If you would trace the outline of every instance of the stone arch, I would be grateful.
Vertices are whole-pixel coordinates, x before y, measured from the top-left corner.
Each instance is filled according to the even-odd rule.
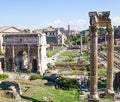
[[[33,58],[32,63],[32,71],[36,73],[38,70],[38,62],[36,58]]]
[[[27,69],[28,65],[28,55],[26,51],[22,50],[21,50],[19,51],[18,51],[17,55],[15,57],[15,65],[17,66],[17,70],[22,70]]]
[[[28,69],[25,69],[25,71],[29,71],[29,73],[32,69],[32,63],[33,61],[33,66],[35,70],[34,71],[38,70],[37,71],[42,75],[45,71],[47,69],[46,52],[46,35],[43,33],[26,33],[28,34],[21,33],[17,34],[19,33],[14,34],[10,33],[12,34],[7,34],[3,35],[3,44],[5,52],[4,61],[5,69],[8,69],[7,63],[8,59],[8,56],[12,56],[9,58],[12,58],[13,62],[13,69],[17,69],[17,71],[18,71],[25,68],[23,63],[24,62],[23,59],[24,51],[27,53],[24,53],[28,55],[26,59],[27,63],[28,63],[27,68]],[[33,58],[34,57],[37,59],[33,60]]]

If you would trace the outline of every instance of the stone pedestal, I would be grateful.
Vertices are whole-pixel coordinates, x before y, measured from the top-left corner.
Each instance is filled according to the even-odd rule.
[[[106,97],[109,98],[110,98],[114,100],[115,98],[115,94],[113,90],[111,91],[112,90],[107,90],[106,93]]]

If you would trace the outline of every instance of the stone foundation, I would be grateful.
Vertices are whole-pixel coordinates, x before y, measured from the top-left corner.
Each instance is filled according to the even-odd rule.
[[[114,100],[115,99],[115,95],[114,91],[110,90],[107,90],[106,93],[106,97],[109,98],[110,98]]]
[[[88,102],[99,102],[99,97],[97,93],[93,95],[90,94],[88,100]]]

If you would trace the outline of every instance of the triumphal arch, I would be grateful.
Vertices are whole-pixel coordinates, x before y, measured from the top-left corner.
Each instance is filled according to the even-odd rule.
[[[12,33],[14,34],[4,34],[3,37],[3,44],[5,53],[4,58],[5,66],[5,70],[14,70],[18,71],[27,70],[35,72],[40,72],[38,73],[43,74],[46,69],[47,69],[46,54],[46,35],[43,33],[16,33],[18,34]]]
[[[90,50],[91,50],[90,57],[90,65],[91,63],[90,68],[91,68],[90,75],[90,95],[88,101],[89,102],[97,102],[99,101],[98,90],[98,36],[97,31],[98,27],[106,27],[108,35],[107,48],[107,75],[106,96],[113,97],[114,97],[113,84],[113,76],[114,60],[114,37],[113,30],[111,24],[111,19],[109,18],[110,12],[108,11],[106,12],[89,12],[90,22]]]

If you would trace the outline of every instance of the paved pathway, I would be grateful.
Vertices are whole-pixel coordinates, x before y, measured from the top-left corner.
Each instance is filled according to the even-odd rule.
[[[65,48],[53,56],[49,58],[47,58],[47,63],[49,63],[54,64],[59,56],[61,56],[59,55],[67,50],[67,48]]]
[[[23,79],[28,80],[30,77],[30,75],[23,74],[11,73],[5,73],[8,74],[10,79]]]

